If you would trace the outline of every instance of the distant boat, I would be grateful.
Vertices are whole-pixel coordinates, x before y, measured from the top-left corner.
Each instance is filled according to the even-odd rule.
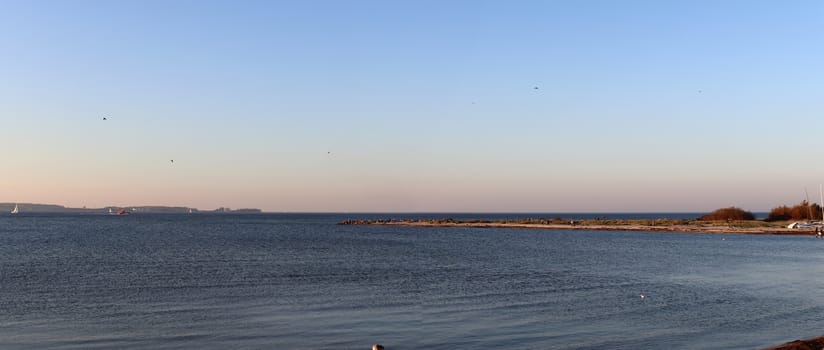
[[[787,228],[793,229],[808,228],[820,228],[824,227],[824,223],[822,222],[810,221],[806,222],[794,222],[788,225]]]
[[[15,204],[15,206],[11,211],[10,213],[13,214],[17,214],[19,213],[19,209],[17,204]]]
[[[126,209],[121,209],[116,212],[111,208],[109,208],[108,211],[110,215],[127,215],[131,213],[125,210]]]

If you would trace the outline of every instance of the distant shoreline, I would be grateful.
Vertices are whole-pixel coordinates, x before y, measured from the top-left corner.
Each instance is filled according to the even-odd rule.
[[[470,220],[436,219],[419,220],[415,219],[384,219],[380,220],[344,220],[338,224],[343,225],[426,227],[481,228],[508,228],[558,230],[618,231],[667,232],[718,234],[759,234],[782,235],[816,235],[815,229],[810,228],[798,229],[787,228],[785,223],[772,223],[756,220],[723,222],[692,220],[666,219],[648,220],[607,220],[603,219],[583,220],[543,219],[508,220]]]
[[[123,210],[132,213],[189,213],[193,214],[212,213],[262,213],[261,209],[251,208],[233,209],[222,207],[212,210],[203,210],[195,208],[180,206],[107,206],[99,208],[78,208],[66,207],[61,205],[29,203],[15,203],[7,202],[5,203],[0,203],[0,213],[4,212],[9,213],[15,207],[19,207],[19,213],[67,213],[106,214]]]

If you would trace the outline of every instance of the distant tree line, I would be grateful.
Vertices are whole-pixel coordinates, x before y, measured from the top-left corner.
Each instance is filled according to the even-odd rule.
[[[786,205],[774,208],[769,213],[765,221],[787,221],[794,220],[799,221],[822,220],[822,208],[819,204],[807,202],[806,200],[791,207]],[[699,218],[699,220],[712,221],[747,220],[755,220],[754,216],[751,212],[735,207],[729,207],[716,210]]]

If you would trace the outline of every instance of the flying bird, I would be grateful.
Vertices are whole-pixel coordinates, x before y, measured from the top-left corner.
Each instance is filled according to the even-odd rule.
[[[104,122],[106,119],[107,121],[107,117],[103,117]]]
[[[172,160],[170,160],[171,163],[175,163],[174,162],[173,158]]]
[[[537,86],[536,86],[532,89],[537,90],[540,88]]]

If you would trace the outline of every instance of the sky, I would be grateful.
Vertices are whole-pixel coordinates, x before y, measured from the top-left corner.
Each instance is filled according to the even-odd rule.
[[[819,184],[824,183],[824,118],[824,2],[814,1],[108,1],[0,1],[0,202],[52,203],[75,207],[150,205],[247,208],[293,212],[706,212],[731,205],[756,212],[800,202],[808,191],[811,201],[818,202]]]

